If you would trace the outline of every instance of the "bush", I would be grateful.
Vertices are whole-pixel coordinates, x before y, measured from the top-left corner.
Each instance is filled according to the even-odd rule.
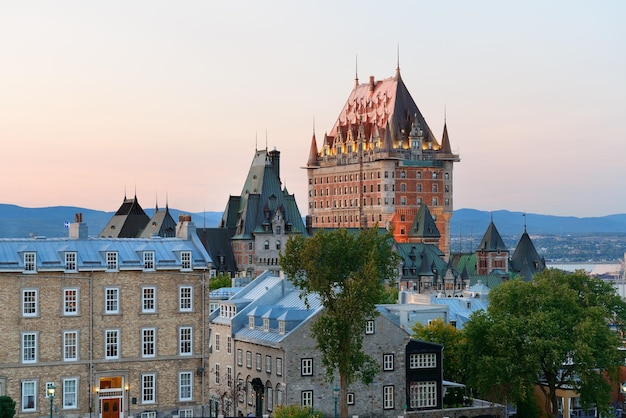
[[[322,418],[322,413],[316,413],[310,408],[301,407],[296,405],[279,405],[275,410],[273,416],[275,418]]]
[[[16,403],[11,397],[7,396],[0,396],[0,418],[13,418],[16,413],[15,407]]]

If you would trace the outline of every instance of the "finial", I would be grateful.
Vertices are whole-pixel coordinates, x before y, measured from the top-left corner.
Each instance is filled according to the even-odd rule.
[[[359,54],[355,55],[355,86],[358,86],[358,55]]]
[[[444,125],[446,124],[447,120],[447,111],[446,104],[444,104]]]
[[[526,212],[523,212],[524,222],[524,233],[528,232],[527,231],[527,225],[526,220],[527,220],[526,216]]]
[[[265,149],[267,153],[268,150],[268,139],[267,130],[266,128],[265,135],[265,144],[266,148]]]
[[[158,212],[158,193],[159,192],[155,193],[155,213]]]
[[[258,150],[258,131],[255,131],[255,154]]]
[[[313,117],[313,135],[315,135],[315,117]]]
[[[399,42],[397,45],[397,66],[396,70],[398,74],[400,71],[399,59],[400,55],[399,48]]]

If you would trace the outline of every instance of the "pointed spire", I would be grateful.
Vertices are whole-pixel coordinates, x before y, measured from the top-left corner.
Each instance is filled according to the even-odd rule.
[[[158,212],[158,193],[155,193],[155,213]]]
[[[397,49],[397,63],[396,74],[396,78],[400,78],[400,65],[399,63],[400,59],[399,44],[398,42]]]
[[[313,166],[317,165],[318,154],[318,150],[316,140],[315,131],[313,128],[313,133],[311,143],[308,161],[307,162],[307,166]]]
[[[358,86],[359,82],[358,75],[358,55],[355,55],[355,87]]]
[[[383,151],[389,152],[391,151],[393,147],[391,135],[391,129],[388,121],[387,121],[384,134],[383,143],[382,147]]]
[[[447,124],[445,120],[445,115],[444,118],[444,125],[442,137],[442,142],[441,149],[444,154],[452,154],[452,152],[448,133],[447,128]]]

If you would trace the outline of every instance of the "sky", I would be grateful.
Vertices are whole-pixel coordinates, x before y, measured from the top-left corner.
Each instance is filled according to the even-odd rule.
[[[494,211],[502,209],[532,213],[581,217],[626,213],[625,163],[626,143],[626,1],[503,1],[220,1],[0,1],[0,202],[27,207],[75,206],[112,212],[135,193],[144,209],[164,205],[191,212],[223,211],[230,195],[239,195],[256,148],[281,150],[281,177],[305,216],[307,208],[306,162],[314,129],[320,144],[325,132],[331,129],[358,76],[361,82],[392,77],[399,62],[403,80],[434,134],[440,139],[445,117],[453,150],[462,157],[454,171],[454,207]]]

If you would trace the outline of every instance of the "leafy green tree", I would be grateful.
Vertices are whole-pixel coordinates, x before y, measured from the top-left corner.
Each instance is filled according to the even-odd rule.
[[[386,299],[384,279],[394,277],[394,270],[398,263],[397,254],[391,250],[391,234],[379,234],[376,229],[363,230],[353,234],[342,228],[331,232],[320,230],[312,237],[292,236],[287,242],[284,254],[280,259],[280,265],[296,286],[300,288],[306,301],[309,295],[314,294],[319,296],[324,309],[312,326],[312,333],[317,342],[326,371],[326,380],[332,381],[335,371],[339,373],[340,401],[340,416],[348,416],[346,393],[348,385],[357,379],[367,384],[371,383],[379,368],[378,364],[361,350],[366,322],[378,314],[375,305]]]
[[[599,279],[589,277],[582,271],[571,273],[550,269],[536,275],[532,281],[526,282],[517,279],[506,282],[490,292],[490,305],[488,310],[474,313],[465,327],[467,346],[470,383],[492,400],[522,402],[532,399],[533,388],[538,382],[546,400],[543,408],[548,417],[554,417],[557,410],[556,390],[560,388],[572,388],[579,394],[583,409],[595,406],[603,413],[608,413],[611,390],[607,376],[614,377],[622,360],[617,348],[621,346],[619,334],[610,329],[611,325],[622,331],[626,322],[626,303],[616,293],[613,287]]]
[[[275,418],[320,418],[323,416],[319,413],[314,413],[311,408],[303,407],[296,405],[280,405],[275,408],[273,416]]]
[[[0,396],[0,418],[13,418],[16,413],[16,408],[15,410],[16,403],[11,397],[7,396]]]
[[[221,288],[227,287],[231,287],[232,283],[231,277],[228,275],[223,273],[219,273],[216,277],[210,279],[209,284],[209,289],[212,291]]]
[[[426,326],[418,322],[415,323],[412,328],[412,338],[444,345],[443,369],[444,379],[464,383],[466,380],[466,375],[464,362],[465,346],[465,339],[463,331],[445,322],[439,318],[432,321]]]

